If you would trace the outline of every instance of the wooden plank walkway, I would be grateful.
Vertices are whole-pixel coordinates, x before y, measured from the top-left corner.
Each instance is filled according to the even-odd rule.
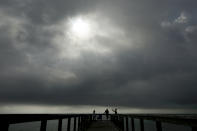
[[[119,131],[115,125],[110,121],[106,121],[108,120],[104,121],[97,121],[93,122],[87,130],[88,131]]]

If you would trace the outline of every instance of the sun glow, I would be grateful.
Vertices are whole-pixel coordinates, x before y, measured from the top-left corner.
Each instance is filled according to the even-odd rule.
[[[77,18],[72,20],[71,21],[71,25],[70,25],[72,36],[77,38],[80,39],[86,39],[90,38],[91,32],[90,34],[91,30],[91,26],[89,21],[82,18]]]
[[[58,34],[54,41],[59,44],[60,50],[60,57],[64,58],[68,58],[77,59],[82,57],[84,53],[94,54],[93,55],[99,56],[97,55],[103,56],[112,55],[112,43],[116,45],[122,45],[125,43],[125,39],[123,31],[117,26],[114,26],[112,22],[107,18],[102,15],[96,14],[90,14],[86,15],[80,15],[69,17],[62,21],[62,24],[59,25],[59,29],[63,32],[60,34]]]

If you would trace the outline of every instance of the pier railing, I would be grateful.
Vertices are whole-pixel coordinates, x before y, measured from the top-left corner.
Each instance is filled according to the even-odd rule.
[[[163,130],[162,125],[163,123],[167,123],[179,125],[183,125],[187,126],[191,128],[191,131],[197,131],[197,115],[189,115],[167,114],[121,114],[117,115],[113,115],[112,114],[111,119],[119,129],[120,130],[124,131],[134,131],[136,130],[135,125],[134,119],[138,119],[140,122],[140,131],[145,131],[144,122],[144,120],[151,120],[154,122],[155,122],[156,131],[161,131]],[[129,130],[129,124],[131,127],[131,129]],[[129,121],[130,118],[130,123]]]
[[[151,120],[155,122],[156,131],[161,131],[163,130],[162,125],[164,123],[169,123],[174,124],[185,125],[191,127],[191,131],[197,131],[197,115],[181,115],[153,114],[123,114],[109,115],[109,119],[105,118],[105,114],[1,114],[0,117],[0,131],[9,131],[9,126],[12,124],[23,123],[28,122],[39,121],[41,122],[40,127],[40,131],[46,131],[47,125],[47,121],[50,120],[58,120],[58,127],[57,131],[62,131],[63,120],[67,120],[67,127],[65,131],[85,131],[90,126],[92,122],[97,121],[107,120],[111,120],[116,126],[120,131],[136,131],[135,122],[134,120],[137,119],[140,121],[140,131],[145,131],[144,120]],[[71,121],[72,118],[72,123]]]
[[[62,131],[62,124],[63,120],[67,120],[67,131],[71,131],[71,125],[73,130],[72,131],[85,131],[88,127],[92,121],[92,115],[90,114],[66,114],[68,115],[60,114],[1,114],[0,117],[0,131],[9,131],[9,126],[12,124],[22,123],[29,122],[40,121],[41,123],[40,127],[40,131],[46,131],[47,123],[48,120],[58,120],[58,131]],[[74,119],[73,125],[72,126],[71,123],[71,119]]]

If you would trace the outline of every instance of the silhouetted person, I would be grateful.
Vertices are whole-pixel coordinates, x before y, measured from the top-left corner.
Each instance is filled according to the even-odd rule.
[[[113,109],[115,110],[112,109],[112,110],[115,114],[116,116],[117,114],[117,108]]]
[[[96,112],[97,111],[93,110],[93,120],[96,120]]]
[[[106,108],[105,112],[107,120],[108,120],[109,116],[109,110],[107,109]]]
[[[111,110],[115,113],[114,118],[115,121],[118,120],[117,109],[118,108],[116,108]]]

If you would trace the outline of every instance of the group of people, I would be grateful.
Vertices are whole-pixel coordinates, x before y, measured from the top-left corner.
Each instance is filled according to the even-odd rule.
[[[107,108],[104,113],[105,113],[107,121],[109,118],[109,112],[108,108]],[[93,120],[97,119],[96,118],[96,112],[97,111],[93,110]],[[112,108],[112,113],[113,111],[116,116],[117,112],[117,108],[113,109]],[[101,117],[102,117],[102,115],[98,116]]]

